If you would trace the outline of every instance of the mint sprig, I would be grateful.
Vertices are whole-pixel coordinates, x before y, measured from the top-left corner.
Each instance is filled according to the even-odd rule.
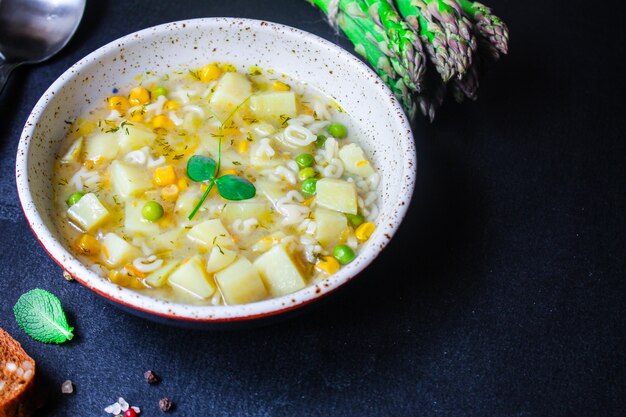
[[[69,326],[66,316],[59,299],[54,295],[47,291],[42,289],[34,289],[20,296],[13,309],[16,320],[19,326],[30,336],[36,340],[45,343],[62,343],[73,338],[73,327]]]

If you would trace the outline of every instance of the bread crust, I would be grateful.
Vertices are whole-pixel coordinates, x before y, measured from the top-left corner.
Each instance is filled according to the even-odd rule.
[[[4,381],[4,386],[0,391],[0,417],[28,417],[43,404],[45,398],[39,387],[35,361],[24,351],[20,343],[11,337],[7,332],[0,328],[0,381]],[[9,370],[9,363],[19,366],[23,366],[23,364],[30,364],[31,369],[27,369],[26,373],[22,368],[22,376],[17,375],[15,370]],[[28,374],[27,372],[32,370],[32,373]]]

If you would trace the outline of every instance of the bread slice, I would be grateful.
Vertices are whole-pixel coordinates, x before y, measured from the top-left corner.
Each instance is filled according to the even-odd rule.
[[[7,332],[0,328],[0,417],[26,417],[31,415],[42,403],[43,399],[37,391],[35,380],[36,365],[34,360],[24,351],[19,342],[13,339]]]

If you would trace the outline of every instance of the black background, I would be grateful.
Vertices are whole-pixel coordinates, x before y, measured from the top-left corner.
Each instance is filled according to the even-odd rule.
[[[50,84],[73,63],[110,40],[152,25],[193,17],[239,16],[276,21],[315,33],[352,50],[347,40],[334,34],[315,9],[303,0],[155,1],[89,2],[84,20],[67,49],[45,64],[17,69],[0,99],[0,301],[0,326],[11,332],[37,361],[54,392],[41,416],[104,416],[103,408],[121,396],[144,410],[144,416],[159,415],[157,400],[165,395],[175,400],[177,416],[626,416],[625,291],[625,125],[622,101],[624,90],[624,20],[608,2],[593,7],[592,2],[490,1],[497,14],[509,24],[512,33],[511,52],[482,81],[478,102],[459,105],[449,100],[432,125],[419,118],[414,127],[419,159],[417,189],[406,219],[392,242],[366,271],[347,287],[303,315],[268,327],[225,333],[206,333],[161,326],[124,313],[76,283],[68,283],[31,233],[20,210],[14,180],[14,162],[20,132],[31,109]],[[32,340],[17,327],[10,310],[20,294],[38,286],[58,294],[77,329],[75,341],[51,347]],[[152,387],[143,381],[143,371],[153,368],[164,380]],[[62,397],[58,392],[64,379],[75,381],[76,394]]]

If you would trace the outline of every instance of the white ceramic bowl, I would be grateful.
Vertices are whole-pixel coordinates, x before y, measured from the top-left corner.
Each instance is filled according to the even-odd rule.
[[[416,157],[411,129],[403,111],[390,91],[372,70],[350,53],[323,39],[297,29],[269,22],[235,18],[208,18],[175,22],[142,30],[105,45],[78,62],[57,79],[38,102],[27,121],[20,140],[16,164],[16,179],[20,201],[28,221],[36,237],[55,261],[84,285],[129,311],[161,321],[209,327],[230,322],[241,322],[271,316],[301,307],[340,287],[358,274],[374,259],[390,240],[402,221],[412,196],[416,171]],[[111,93],[113,87],[131,85],[134,77],[146,71],[169,72],[186,65],[197,68],[214,61],[229,62],[241,67],[253,65],[283,73],[316,87],[335,100],[346,110],[363,135],[360,139],[381,175],[380,191],[381,204],[377,230],[364,246],[356,259],[322,283],[282,297],[244,305],[226,306],[192,306],[158,300],[114,284],[86,268],[72,253],[67,243],[55,227],[51,181],[53,162],[58,147],[68,130],[67,120],[73,120]]]

